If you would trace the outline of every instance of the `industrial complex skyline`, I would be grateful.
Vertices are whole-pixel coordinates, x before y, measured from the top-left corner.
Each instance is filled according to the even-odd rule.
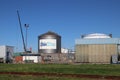
[[[25,38],[25,29],[24,24],[29,24],[28,33],[28,48],[32,47],[33,51],[37,51],[38,49],[38,36],[48,31],[52,31],[57,33],[60,35],[61,35],[62,44],[61,46],[65,48],[73,48],[75,45],[75,39],[81,38],[79,37],[84,34],[95,33],[99,33],[112,34],[114,38],[115,37],[120,37],[120,31],[119,33],[120,25],[120,0],[0,0],[0,45],[8,45],[13,46],[15,47],[15,51],[23,51],[23,46],[20,32],[18,19],[16,10],[17,11],[18,9],[20,14],[24,36]]]

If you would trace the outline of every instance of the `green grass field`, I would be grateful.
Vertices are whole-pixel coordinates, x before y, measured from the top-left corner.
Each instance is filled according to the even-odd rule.
[[[73,74],[83,74],[98,75],[103,75],[103,76],[107,75],[116,76],[120,76],[120,65],[116,64],[81,64],[77,65],[69,64],[0,64],[0,72],[36,72],[51,73],[58,73]],[[38,79],[42,78],[41,80],[68,80],[67,78],[62,78],[55,77],[53,78],[55,79],[51,79],[54,77],[48,77],[50,78],[46,77],[48,78],[44,77],[45,78],[43,79],[43,77],[39,77],[40,78]],[[11,76],[13,79],[11,80],[16,80],[16,79],[13,78],[17,78],[15,77],[10,75],[0,75],[0,79],[2,80],[2,78],[10,78],[8,77]],[[30,80],[39,80],[37,79],[38,77],[31,77],[33,78],[35,78]],[[23,78],[25,77],[26,78],[25,76],[21,76],[21,77],[19,76],[20,78],[20,80],[22,80],[21,78]],[[69,79],[70,80],[81,80],[79,79],[71,79],[73,78]],[[32,76],[27,76],[27,77],[28,78],[32,78],[30,77]],[[6,79],[8,80],[10,79]],[[18,78],[17,80],[18,80],[19,80]]]
[[[82,79],[77,78],[73,78],[59,77],[47,77],[33,76],[23,76],[9,75],[0,75],[0,80],[95,80],[95,79],[81,78]]]
[[[120,65],[115,64],[111,65],[113,64],[83,64],[77,65],[61,64],[0,64],[0,72],[12,72],[10,71],[15,72],[41,72],[56,73],[63,73],[78,74],[91,74],[95,75],[93,74],[102,75],[112,75],[119,76],[120,74]]]

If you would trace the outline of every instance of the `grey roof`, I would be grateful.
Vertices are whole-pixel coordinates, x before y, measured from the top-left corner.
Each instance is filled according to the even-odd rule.
[[[77,39],[75,40],[75,44],[120,44],[120,38],[99,38],[101,39],[97,38],[99,39]]]
[[[21,56],[40,56],[40,54],[21,54]]]

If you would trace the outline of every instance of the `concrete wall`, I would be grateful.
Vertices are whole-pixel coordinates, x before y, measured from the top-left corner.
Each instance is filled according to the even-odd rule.
[[[74,54],[62,53],[48,53],[50,54],[45,53],[47,54],[43,53],[41,55],[42,58],[42,62],[45,63],[72,63],[74,59]]]

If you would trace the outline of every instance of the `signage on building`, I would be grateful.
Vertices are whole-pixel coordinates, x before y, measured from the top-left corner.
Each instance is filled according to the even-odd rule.
[[[38,48],[43,49],[56,49],[56,39],[40,39],[40,43],[39,41],[40,45],[39,44],[40,47]]]

